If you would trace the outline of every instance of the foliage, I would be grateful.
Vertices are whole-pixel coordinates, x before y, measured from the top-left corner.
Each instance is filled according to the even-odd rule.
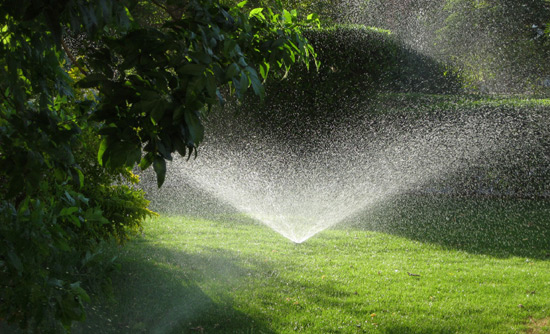
[[[390,31],[384,29],[359,25],[336,25],[329,28],[307,30],[307,36],[316,49],[321,63],[325,64],[318,76],[325,76],[331,82],[349,77],[355,83],[362,83],[377,90],[392,91],[408,91],[438,93],[458,91],[459,85],[451,74],[446,76],[446,65],[421,53],[404,43]],[[306,78],[303,74],[302,81]]]
[[[63,126],[63,122],[51,123],[46,119],[39,119],[40,113],[28,109],[26,113],[3,115],[3,125],[0,139],[3,143],[1,153],[3,188],[0,210],[1,220],[0,230],[1,246],[0,296],[3,301],[0,311],[6,320],[28,326],[54,331],[61,330],[60,324],[67,328],[73,320],[84,320],[83,303],[89,299],[83,287],[87,282],[100,241],[112,235],[121,240],[126,239],[129,227],[135,229],[143,219],[151,214],[142,193],[119,183],[124,179],[129,179],[130,173],[124,170],[126,177],[119,176],[120,171],[97,171],[97,162],[85,156],[95,156],[98,143],[97,138],[87,136],[90,130],[85,123],[70,123],[76,130],[68,143],[63,142],[64,131],[54,131]],[[15,187],[16,178],[20,178],[20,184]]]
[[[285,5],[292,8],[304,8],[315,11],[326,26],[337,24],[358,24],[378,27],[389,30],[408,45],[419,53],[436,59],[447,64],[452,73],[460,78],[466,88],[475,91],[501,93],[548,93],[548,77],[550,73],[548,58],[550,51],[550,2],[546,0],[517,1],[513,0],[486,0],[482,1],[460,0],[433,1],[429,0],[404,1],[400,0],[328,1],[304,1],[284,0]]]
[[[512,0],[487,0],[481,1],[459,0],[434,1],[426,0],[412,1],[380,0],[366,0],[365,9],[360,18],[364,22],[391,30],[419,50],[451,65],[464,83],[467,88],[483,92],[507,93],[528,92],[537,92],[543,79],[549,75],[548,56],[550,49],[550,39],[544,34],[550,15],[550,3],[545,0],[516,1]]]
[[[365,0],[350,2],[343,1],[315,2],[306,1],[300,4],[314,9],[321,3],[327,3],[328,11],[318,8],[321,19],[330,24],[341,23],[374,26],[392,31],[400,39],[420,53],[430,56],[448,64],[461,79],[466,87],[474,91],[504,93],[528,92],[545,93],[542,86],[549,85],[543,81],[549,76],[548,55],[550,51],[550,40],[548,36],[550,15],[550,2],[546,0],[517,1],[513,0],[486,0],[482,1],[458,0],[435,1],[431,0],[404,1],[400,0]],[[295,1],[289,0],[289,4]]]
[[[131,166],[138,162],[143,170],[152,165],[157,175],[159,187],[164,182],[166,168],[165,160],[171,160],[174,152],[184,155],[191,155],[203,138],[204,132],[201,117],[213,105],[223,105],[225,99],[220,88],[227,85],[230,92],[241,98],[250,86],[258,97],[264,97],[263,81],[272,72],[285,74],[294,62],[301,58],[307,65],[313,49],[299,32],[302,24],[297,19],[297,13],[284,10],[280,14],[269,8],[258,8],[246,13],[242,10],[244,3],[227,10],[215,2],[207,1],[198,2],[190,1],[183,14],[170,12],[175,19],[164,24],[161,28],[137,27],[136,22],[130,17],[131,25],[135,27],[122,36],[106,36],[101,41],[102,47],[88,51],[88,62],[94,69],[93,74],[79,82],[79,87],[98,87],[101,101],[92,118],[103,123],[103,128],[99,132],[103,137],[98,156],[101,163],[108,167]],[[310,16],[308,22],[313,23],[314,17]],[[142,159],[141,153],[142,147],[145,153]]]
[[[548,52],[550,52],[550,40],[542,33],[550,16],[550,6],[547,1],[537,0],[522,2],[508,0],[504,1],[482,1],[448,0],[443,10],[446,18],[438,32],[438,51],[462,69],[465,81],[478,89],[501,92],[513,92],[534,90],[542,78],[550,74],[548,63]]]
[[[336,18],[339,13],[335,9],[339,6],[346,7],[350,5],[349,3],[343,4],[342,1],[336,0],[326,0],[322,1],[306,0],[307,1],[299,0],[280,0],[280,4],[285,8],[297,10],[298,14],[311,13],[316,13],[323,25],[330,25],[334,23]],[[268,0],[249,0],[249,5],[253,7],[267,7],[272,5],[272,1]],[[228,0],[227,3],[237,3],[239,0]],[[307,18],[304,16],[298,16],[303,19]]]
[[[143,193],[132,186],[138,179],[129,171],[138,161],[143,169],[152,164],[161,186],[166,170],[165,160],[171,159],[173,152],[192,155],[203,136],[202,118],[209,106],[224,103],[223,86],[240,98],[249,87],[260,97],[264,95],[263,82],[270,73],[284,75],[295,61],[308,61],[314,51],[299,31],[302,26],[295,11],[264,9],[245,10],[243,2],[232,8],[223,7],[216,1],[153,1],[156,11],[147,11],[151,3],[144,1],[115,1],[53,0],[48,2],[3,0],[0,4],[0,156],[0,318],[37,331],[55,332],[70,328],[72,321],[85,319],[83,305],[89,298],[84,286],[92,275],[101,242],[112,237],[120,241],[126,240],[132,230],[138,230],[143,219],[151,214]],[[315,17],[309,16],[306,24],[316,24]]]

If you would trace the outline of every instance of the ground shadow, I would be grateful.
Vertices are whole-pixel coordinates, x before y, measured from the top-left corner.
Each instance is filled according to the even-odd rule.
[[[336,228],[348,228],[363,229],[392,234],[423,242],[438,244],[450,248],[478,254],[484,254],[496,257],[505,257],[514,256],[550,260],[550,201],[546,199],[530,199],[471,196],[421,195],[415,194],[398,196],[394,198],[362,212]]]
[[[246,314],[235,309],[230,296],[232,289],[239,291],[250,276],[255,277],[255,284],[270,284],[292,291],[299,291],[322,308],[310,310],[322,317],[326,309],[340,309],[342,321],[348,315],[358,319],[368,317],[377,308],[362,310],[353,307],[355,294],[328,280],[311,281],[275,275],[273,265],[259,259],[247,257],[248,267],[239,266],[243,255],[238,252],[225,249],[202,247],[200,253],[189,254],[169,247],[155,245],[149,241],[136,241],[136,248],[130,245],[128,250],[122,251],[120,262],[122,267],[113,279],[114,293],[113,300],[104,299],[88,308],[89,320],[77,326],[73,334],[102,333],[239,333],[272,334],[277,333],[270,327],[270,320],[253,311]],[[387,324],[377,330],[382,333],[456,333],[459,328],[444,328],[450,324],[427,322],[408,327],[404,324]],[[283,305],[273,305],[280,308],[277,312],[288,311],[291,320],[295,331],[315,332],[309,328],[315,320],[313,316],[304,318],[302,310],[297,312],[292,300]],[[366,332],[355,325],[340,327],[336,322],[328,333],[339,333]],[[205,294],[200,286],[207,284],[210,295],[216,288],[229,292],[217,294],[216,298]],[[293,318],[293,312],[301,313]]]
[[[147,242],[138,240],[134,245],[130,244],[117,251],[122,255],[118,261],[120,268],[112,278],[113,293],[107,298],[102,292],[92,298],[93,302],[87,306],[87,320],[83,323],[74,324],[72,334],[101,333],[225,333],[273,333],[265,322],[260,319],[253,318],[233,308],[233,302],[223,292],[213,297],[203,292],[201,284],[209,280],[216,279],[224,281],[220,286],[228,287],[245,272],[226,256],[191,254],[151,245]]]

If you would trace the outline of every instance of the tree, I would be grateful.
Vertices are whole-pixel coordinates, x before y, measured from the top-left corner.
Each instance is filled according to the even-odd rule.
[[[550,51],[550,39],[544,33],[550,17],[550,2],[546,0],[449,0],[443,1],[421,0],[366,0],[353,3],[355,8],[347,8],[346,19],[354,23],[364,24],[390,30],[414,50],[448,64],[449,71],[461,77],[467,87],[487,92],[513,93],[534,91],[540,84],[541,79],[549,76],[548,55]]]
[[[511,0],[490,0],[482,1],[448,0],[444,9],[446,19],[438,33],[438,47],[441,54],[462,69],[470,84],[493,91],[504,92],[524,91],[550,72],[547,61],[550,50],[549,40],[542,33],[550,15],[550,3],[544,0],[515,1]]]
[[[314,51],[300,31],[303,24],[316,24],[315,16],[308,16],[305,22],[299,21],[296,11],[287,11],[279,7],[247,10],[245,2],[229,7],[215,0],[97,1],[75,0],[1,0],[0,6],[0,230],[0,318],[20,325],[55,332],[70,328],[71,321],[84,319],[83,302],[89,298],[84,288],[85,278],[96,274],[94,267],[102,241],[113,237],[120,241],[128,238],[129,229],[138,229],[142,219],[151,214],[143,193],[126,184],[137,180],[130,170],[137,162],[143,169],[153,166],[161,187],[166,173],[166,162],[176,153],[191,156],[203,138],[202,118],[211,106],[223,104],[228,93],[241,98],[250,87],[259,98],[264,95],[263,83],[270,73],[281,76],[298,60],[308,65]]]

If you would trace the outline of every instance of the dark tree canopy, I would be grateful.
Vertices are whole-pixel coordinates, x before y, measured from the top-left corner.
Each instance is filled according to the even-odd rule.
[[[391,30],[407,43],[424,53],[448,64],[451,71],[461,76],[466,85],[475,90],[505,93],[515,93],[535,90],[541,79],[550,76],[550,38],[543,33],[550,30],[550,2],[546,0],[485,0],[481,1],[461,0],[434,1],[430,0],[365,0],[350,16],[351,22],[374,26]]]
[[[243,2],[234,5],[213,0],[98,1],[76,0],[0,0],[0,205],[0,319],[52,332],[67,330],[73,320],[84,320],[83,302],[89,298],[84,288],[89,281],[103,281],[104,262],[99,261],[101,241],[113,237],[122,242],[131,230],[139,228],[141,220],[150,215],[143,192],[127,185],[138,180],[129,170],[138,163],[142,168],[153,167],[162,185],[166,171],[166,160],[172,160],[173,154],[192,155],[203,138],[202,117],[212,105],[222,105],[228,95],[233,94],[239,98],[249,89],[260,98],[264,95],[263,83],[269,75],[284,75],[295,62],[309,63],[314,51],[299,31],[304,25],[317,24],[313,15],[299,21],[297,13],[277,7],[251,9]]]

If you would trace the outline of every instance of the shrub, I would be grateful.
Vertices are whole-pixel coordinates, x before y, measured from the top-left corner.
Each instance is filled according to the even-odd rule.
[[[58,332],[68,328],[73,320],[83,320],[85,316],[83,305],[89,298],[85,289],[90,277],[100,275],[97,270],[102,267],[93,261],[100,249],[101,242],[114,237],[120,242],[126,240],[130,231],[138,229],[142,220],[153,213],[147,209],[148,202],[142,191],[133,188],[129,185],[138,181],[128,170],[106,170],[96,164],[98,138],[87,124],[79,124],[80,131],[66,123],[68,128],[42,124],[39,113],[17,114],[4,112],[0,120],[0,168],[0,264],[0,317],[23,328],[41,329],[47,332]],[[66,136],[70,136],[69,144],[64,146]],[[74,109],[72,117],[79,117]],[[64,138],[59,143],[55,138]]]

